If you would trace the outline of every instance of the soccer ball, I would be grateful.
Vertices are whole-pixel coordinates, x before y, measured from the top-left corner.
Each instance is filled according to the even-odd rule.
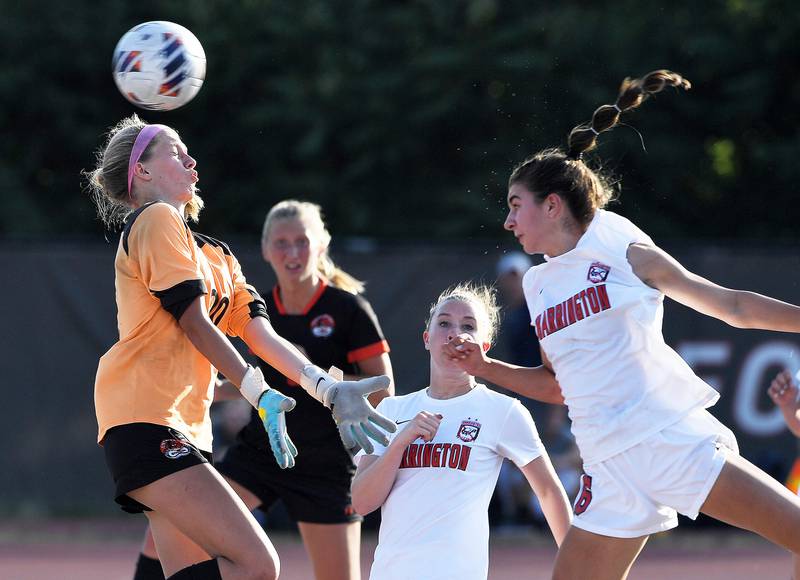
[[[185,105],[196,95],[202,86],[206,69],[205,53],[198,39],[185,27],[166,21],[152,21],[137,25],[122,36],[115,48],[112,61],[113,76],[117,87],[125,98],[138,107],[151,110],[171,110]]]

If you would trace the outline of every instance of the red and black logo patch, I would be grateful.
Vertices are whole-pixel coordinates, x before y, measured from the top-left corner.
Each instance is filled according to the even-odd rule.
[[[313,319],[310,324],[311,331],[314,336],[320,338],[326,338],[333,334],[335,327],[335,320],[330,314],[322,314]]]
[[[191,453],[191,443],[180,433],[174,430],[170,430],[174,438],[162,440],[160,444],[160,452],[170,459],[177,459]]]
[[[474,442],[478,436],[482,425],[476,421],[469,419],[462,421],[457,433],[457,437],[463,441],[468,442]]]
[[[588,271],[587,278],[590,281],[595,284],[605,282],[607,278],[610,271],[610,267],[606,265],[599,262],[593,262],[590,266]]]

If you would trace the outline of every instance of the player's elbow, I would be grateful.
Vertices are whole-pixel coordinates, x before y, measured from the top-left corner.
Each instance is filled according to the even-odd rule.
[[[557,382],[549,388],[543,395],[542,400],[547,403],[552,404],[563,405],[565,402],[560,386]]]
[[[352,493],[352,506],[356,513],[360,515],[365,516],[374,511],[380,506],[377,502],[371,501],[365,497],[363,493],[357,493],[355,488]]]
[[[366,486],[364,480],[355,479],[352,484],[351,489],[351,500],[353,509],[360,515],[365,516],[379,508],[383,502],[378,501]]]
[[[557,504],[561,498],[563,489],[558,481],[553,478],[547,477],[541,477],[532,488],[541,506]]]

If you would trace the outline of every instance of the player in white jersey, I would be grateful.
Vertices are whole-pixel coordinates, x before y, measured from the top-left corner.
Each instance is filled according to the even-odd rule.
[[[488,507],[504,456],[510,459],[522,470],[541,503],[546,519],[559,545],[571,523],[569,503],[540,440],[532,418],[518,400],[490,390],[463,371],[443,353],[445,345],[459,334],[489,348],[498,314],[493,295],[486,289],[460,285],[443,293],[432,307],[423,337],[426,349],[430,351],[430,387],[407,395],[383,399],[377,408],[400,426],[388,446],[376,445],[374,453],[357,455],[358,467],[352,486],[353,507],[362,515],[381,507],[382,522],[370,578],[374,580],[421,578],[432,579],[486,579],[488,572]]]
[[[445,351],[468,372],[535,399],[557,401],[559,385],[568,409],[584,464],[583,486],[574,506],[575,520],[558,554],[553,578],[589,578],[596,580],[624,578],[650,534],[677,526],[677,512],[694,518],[699,512],[755,532],[797,554],[800,550],[800,499],[739,455],[733,434],[704,409],[717,401],[717,393],[699,379],[664,341],[661,331],[664,296],[737,327],[800,333],[800,308],[761,295],[723,288],[684,269],[627,219],[602,209],[612,196],[609,186],[582,159],[582,154],[595,146],[598,134],[616,125],[621,114],[667,86],[689,89],[690,84],[678,74],[660,69],[638,79],[625,79],[616,102],[596,109],[590,123],[573,128],[567,151],[552,148],[536,154],[516,167],[509,180],[507,230],[512,231],[527,254],[543,253],[546,261],[525,274],[523,286],[545,365],[527,369],[487,358],[475,342],[457,337]]]

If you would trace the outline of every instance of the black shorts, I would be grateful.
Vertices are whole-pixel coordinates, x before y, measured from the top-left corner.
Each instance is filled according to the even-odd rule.
[[[171,474],[193,466],[205,463],[212,463],[212,454],[199,450],[181,432],[169,427],[147,423],[133,423],[114,427],[105,434],[103,445],[107,464],[115,483],[115,500],[127,513],[140,513],[151,509],[128,496],[128,492],[142,487]]]
[[[306,446],[300,449],[293,469],[280,470],[271,452],[256,447],[238,439],[215,468],[224,475],[250,491],[261,500],[260,510],[266,512],[278,498],[283,501],[291,518],[298,522],[332,524],[362,521],[362,517],[353,511],[350,488],[355,469],[352,460],[337,439],[335,446],[328,444],[316,447]]]

